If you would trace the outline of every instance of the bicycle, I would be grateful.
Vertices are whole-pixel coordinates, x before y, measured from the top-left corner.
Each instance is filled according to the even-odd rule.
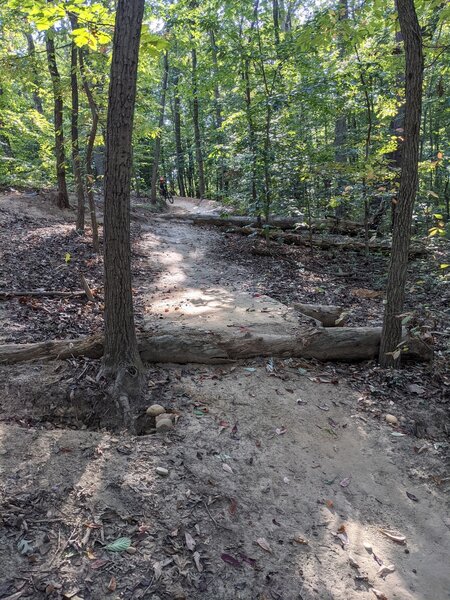
[[[167,189],[165,196],[165,200],[172,204],[174,203],[174,198],[170,191],[168,190]]]
[[[160,197],[163,201],[168,202],[171,204],[175,203],[174,202],[174,198],[170,191],[167,189],[160,189],[159,192]]]

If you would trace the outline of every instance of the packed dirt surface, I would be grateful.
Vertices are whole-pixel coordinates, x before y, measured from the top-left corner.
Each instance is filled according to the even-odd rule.
[[[312,361],[268,358],[222,365],[149,365],[146,392],[135,412],[143,415],[148,405],[162,404],[176,422],[169,433],[142,432],[138,437],[116,429],[115,409],[108,400],[97,362],[81,359],[0,367],[0,482],[1,520],[0,598],[100,599],[349,600],[445,600],[450,598],[450,543],[448,445],[444,429],[412,428],[414,421],[397,396],[397,387],[364,379],[363,372],[375,366],[322,365]],[[139,330],[162,323],[203,328],[225,327],[243,330],[253,327],[276,331],[295,322],[292,310],[263,288],[253,266],[244,264],[244,252],[231,261],[224,250],[228,239],[220,232],[162,219],[138,205],[133,211],[133,265]],[[28,235],[49,251],[38,255],[49,286],[79,290],[78,274],[72,274],[64,260],[64,247],[101,297],[101,261],[90,254],[89,239],[72,236],[73,215],[48,214],[44,205],[37,209],[32,198],[20,198],[11,210],[10,198],[0,201],[1,247],[8,250],[1,288],[44,287],[19,270],[11,235],[16,231],[24,260]],[[68,337],[94,332],[101,327],[101,309],[83,300],[46,299],[23,304],[16,299],[0,303],[3,341],[31,341],[37,338]],[[419,383],[409,395],[413,408],[434,398],[433,415],[445,414],[448,389],[442,382],[438,391],[420,390]],[[213,202],[203,206],[184,198],[175,202],[174,211],[221,211]],[[396,420],[386,421],[386,413],[392,413]]]

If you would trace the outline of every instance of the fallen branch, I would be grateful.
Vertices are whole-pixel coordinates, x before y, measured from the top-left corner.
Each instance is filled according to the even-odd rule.
[[[7,300],[14,297],[59,297],[68,298],[81,297],[87,294],[85,291],[55,291],[50,290],[46,291],[6,291],[0,292],[0,300]]]
[[[290,335],[259,334],[255,333],[235,334],[229,331],[212,331],[186,328],[149,331],[139,335],[138,341],[140,354],[143,361],[155,363],[197,363],[212,364],[259,356],[312,358],[324,361],[356,361],[372,359],[378,355],[381,333],[381,328],[362,327],[358,328],[343,327],[339,328],[304,328],[296,330]],[[101,358],[103,351],[103,339],[100,335],[88,338],[73,340],[52,341],[30,344],[0,345],[0,363],[12,364],[23,361],[61,359],[80,356],[92,358]],[[431,360],[432,353],[429,347],[418,340],[412,340],[409,344],[409,356],[422,360]]]

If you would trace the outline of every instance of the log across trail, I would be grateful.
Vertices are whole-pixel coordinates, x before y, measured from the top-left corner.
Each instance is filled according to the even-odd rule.
[[[359,361],[372,359],[377,356],[380,342],[381,327],[298,328],[289,335],[285,333],[279,335],[272,333],[237,333],[227,330],[206,330],[185,327],[175,328],[171,326],[148,331],[139,335],[139,350],[143,361],[154,363],[195,363],[214,364],[255,357],[272,357],[276,358],[299,357],[324,361]],[[100,358],[103,353],[103,336],[94,336],[80,339],[60,340],[28,344],[9,344],[0,346],[0,364],[12,364],[25,361],[63,359],[82,356],[92,358]],[[415,359],[430,360],[432,355],[428,347],[416,341],[410,341],[406,354]]]
[[[178,220],[197,225],[210,225],[222,227],[258,227],[259,225],[257,218],[251,216],[198,213],[183,214],[179,213],[167,213],[158,215],[158,218],[166,220]],[[364,232],[364,223],[356,222],[343,219],[337,219],[330,217],[320,219],[315,219],[311,221],[311,226],[314,231],[325,230],[329,230],[338,233],[358,235]],[[270,217],[267,223],[269,226],[283,230],[309,230],[309,226],[305,221],[305,217],[301,215],[294,217],[290,217],[274,216]],[[261,220],[262,225],[266,224]]]
[[[347,236],[364,235],[364,224],[345,220],[338,220],[330,218],[313,220],[311,230],[317,234],[311,235],[309,226],[305,223],[301,217],[271,217],[268,223],[270,228],[259,227],[254,217],[246,216],[224,216],[213,214],[190,214],[170,213],[157,216],[160,220],[177,220],[196,225],[208,225],[227,228],[230,233],[259,236],[282,243],[300,246],[313,247],[326,250],[331,249],[356,251],[361,252],[366,250],[366,243]],[[391,241],[376,239],[368,242],[368,249],[375,252],[389,253],[391,249]],[[410,256],[424,256],[427,252],[426,247],[422,243],[416,242],[410,245]],[[334,234],[339,234],[343,237],[317,235],[318,231],[327,231]],[[307,233],[297,233],[302,231]]]

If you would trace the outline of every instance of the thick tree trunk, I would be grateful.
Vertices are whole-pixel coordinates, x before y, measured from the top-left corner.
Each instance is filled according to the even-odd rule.
[[[91,114],[92,121],[86,150],[85,165],[86,188],[90,213],[92,232],[93,248],[95,253],[100,253],[100,249],[97,219],[93,187],[95,179],[93,172],[93,152],[98,126],[99,117],[98,114],[98,108],[95,101],[87,78],[84,61],[83,50],[79,49],[79,64],[83,87],[87,98]]]
[[[200,198],[204,198],[206,189],[205,184],[204,164],[200,130],[199,117],[198,83],[197,79],[197,56],[196,49],[192,48],[192,80],[193,102],[193,121],[194,129],[195,149],[198,174],[198,193]]]
[[[176,160],[178,184],[180,196],[186,197],[185,180],[184,151],[183,150],[181,132],[181,110],[180,103],[179,80],[179,73],[178,69],[174,69],[173,81],[174,95],[173,101],[174,105],[174,127],[176,151]]]
[[[118,0],[114,35],[108,107],[106,147],[104,237],[105,293],[105,347],[103,359],[103,373],[109,379],[115,379],[114,396],[120,398],[138,393],[141,381],[142,364],[138,352],[133,310],[131,270],[130,229],[130,198],[132,155],[132,135],[135,101],[139,45],[144,5],[144,0]]]
[[[398,200],[394,225],[392,247],[387,286],[385,310],[379,360],[382,367],[399,366],[401,354],[399,347],[402,334],[401,314],[403,310],[406,284],[412,217],[418,184],[418,169],[423,80],[423,54],[421,30],[418,21],[413,0],[397,0],[398,14],[405,47],[405,90],[405,139],[403,145],[402,167]]]
[[[77,209],[76,230],[80,232],[84,232],[85,220],[85,202],[83,182],[81,167],[81,160],[79,148],[79,130],[78,126],[79,106],[78,79],[77,70],[78,72],[78,48],[74,41],[72,41],[71,52],[71,97],[72,101],[71,128],[72,156],[74,177],[77,199]],[[78,27],[78,21],[75,15],[70,16],[72,31]]]
[[[63,123],[63,101],[61,85],[61,80],[57,65],[55,52],[54,37],[55,33],[54,28],[50,28],[46,35],[46,48],[48,67],[52,83],[54,102],[54,118],[56,171],[57,177],[58,195],[57,204],[60,209],[69,208],[69,201],[66,183],[66,164],[64,144]]]
[[[378,354],[381,332],[380,327],[368,327],[300,328],[293,331],[292,335],[284,334],[280,335],[251,333],[239,334],[225,328],[219,331],[202,330],[185,327],[175,330],[170,325],[167,329],[161,328],[140,335],[138,339],[139,352],[143,361],[155,363],[198,363],[211,364],[261,356],[282,357],[297,357],[312,358],[324,361],[357,361],[373,359]],[[99,358],[103,355],[103,339],[100,335],[83,339],[54,341],[30,344],[0,345],[0,364],[11,364],[24,361],[35,360],[63,359],[80,356]],[[409,346],[409,354],[412,359],[431,360],[432,353],[428,346],[415,339]]]
[[[157,200],[157,189],[158,173],[160,157],[162,132],[163,131],[167,88],[169,71],[168,54],[169,53],[165,52],[163,62],[163,77],[161,87],[160,114],[159,117],[159,134],[155,141],[153,161],[151,185],[151,194],[150,199],[153,204],[156,204]]]

